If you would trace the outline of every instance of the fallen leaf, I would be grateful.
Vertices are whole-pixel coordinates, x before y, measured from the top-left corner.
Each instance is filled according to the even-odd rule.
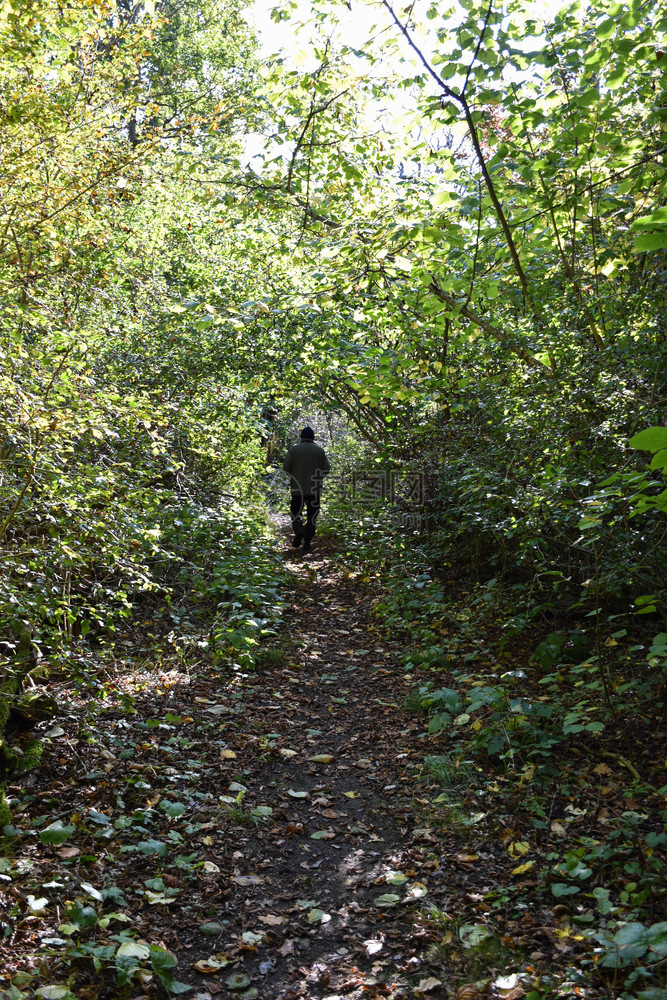
[[[406,898],[406,900],[416,899],[421,898],[427,894],[428,890],[426,886],[422,883],[417,882],[410,886]]]
[[[48,897],[41,897],[37,898],[30,893],[27,897],[28,908],[31,914],[36,915],[43,915],[49,902]]]
[[[214,973],[229,964],[230,960],[225,956],[218,957],[212,956],[207,959],[201,959],[193,964],[193,968],[199,972],[204,973]]]
[[[245,931],[241,936],[241,940],[244,945],[254,948],[263,942],[265,938],[264,932],[259,932]]]
[[[385,882],[395,885],[402,885],[407,881],[408,877],[402,873],[398,871],[390,871],[385,877]]]
[[[233,750],[227,749],[222,749],[220,756],[227,759],[236,759],[237,755]]]
[[[254,874],[232,876],[232,881],[238,885],[244,887],[261,884],[262,880],[261,876]]]
[[[475,983],[471,983],[459,987],[455,996],[455,1000],[481,1000],[482,995],[478,987]]]
[[[531,867],[535,864],[534,859],[523,864],[518,866],[512,870],[511,875],[520,875],[524,874],[529,871]]]
[[[493,985],[500,990],[512,990],[519,984],[519,973],[514,973],[508,976],[500,976],[495,980]]]
[[[377,907],[393,907],[399,902],[401,897],[396,894],[387,893],[379,896],[374,900],[374,905]]]
[[[291,797],[298,799],[302,799],[307,797],[308,793],[307,791],[297,791],[292,789],[288,789],[287,794]]]
[[[284,748],[286,749],[279,749],[279,753],[283,758],[288,759],[297,755],[297,751],[290,749]]]
[[[433,977],[429,977],[420,981],[417,986],[417,989],[422,992],[427,992],[436,988],[442,986],[442,982]]]
[[[250,976],[244,973],[238,973],[228,977],[226,980],[226,984],[230,990],[241,990],[251,982]]]
[[[75,847],[64,847],[59,849],[56,853],[58,857],[64,860],[74,858],[80,856],[80,849]]]
[[[333,760],[333,756],[329,754],[319,754],[308,757],[309,761],[321,763],[329,763]]]
[[[260,915],[258,919],[261,922],[270,926],[276,926],[280,925],[285,922],[286,918],[285,917],[269,914],[264,915]]]
[[[363,942],[369,957],[373,955],[378,953],[383,947],[383,942],[376,939],[370,939]]]
[[[349,791],[343,793],[344,796],[351,799],[356,799],[360,797],[360,793],[356,791]]]

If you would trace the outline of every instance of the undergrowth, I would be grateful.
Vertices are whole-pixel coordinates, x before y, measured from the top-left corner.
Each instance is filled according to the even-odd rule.
[[[429,538],[399,531],[392,510],[382,503],[356,505],[348,493],[334,490],[325,530],[335,537],[345,570],[366,582],[374,602],[374,615],[387,635],[401,640],[405,673],[414,684],[403,709],[423,715],[426,730],[422,780],[442,788],[428,809],[429,821],[437,826],[439,815],[472,815],[480,806],[495,837],[510,837],[508,850],[516,862],[510,882],[489,892],[489,907],[567,906],[569,932],[586,980],[594,973],[600,983],[615,984],[616,996],[664,1000],[664,965],[667,949],[664,879],[667,872],[667,788],[653,734],[659,732],[664,685],[665,635],[652,638],[652,628],[631,614],[602,622],[601,615],[568,614],[565,608],[551,608],[548,614],[531,604],[529,590],[494,579],[477,585],[450,571],[440,579],[429,559]]]

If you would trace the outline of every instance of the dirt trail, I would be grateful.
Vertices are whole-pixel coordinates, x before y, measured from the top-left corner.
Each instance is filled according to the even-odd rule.
[[[235,757],[221,772],[221,781],[240,780],[254,801],[273,810],[270,819],[211,846],[210,857],[225,870],[216,918],[228,921],[214,949],[234,958],[262,999],[419,996],[444,996],[442,938],[449,938],[446,913],[457,885],[466,884],[465,870],[445,872],[441,864],[448,836],[441,829],[439,837],[426,825],[424,809],[430,803],[417,777],[424,759],[423,721],[400,710],[408,685],[397,662],[399,650],[380,640],[370,619],[364,585],[344,578],[318,549],[308,557],[297,553],[289,557],[297,579],[294,600],[285,625],[289,664],[262,670],[243,694],[242,725],[231,723],[225,731]],[[459,854],[459,869],[466,869],[466,859]],[[226,989],[218,996],[240,995]]]

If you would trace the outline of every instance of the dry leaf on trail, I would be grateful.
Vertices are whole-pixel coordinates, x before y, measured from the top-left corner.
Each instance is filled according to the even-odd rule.
[[[329,754],[318,754],[308,757],[309,761],[321,763],[329,763],[333,760],[333,756]]]
[[[344,796],[351,799],[355,799],[360,797],[360,793],[356,791],[349,791],[343,793]]]
[[[233,876],[231,880],[240,886],[246,887],[248,886],[261,884],[262,880],[262,877],[256,874],[250,874],[248,875],[241,875]]]
[[[283,758],[288,759],[292,757],[297,756],[297,751],[290,749],[285,748],[279,750],[279,753]]]
[[[509,991],[514,989],[519,984],[520,978],[518,973],[513,973],[507,976],[500,976],[494,981],[493,985],[498,989],[502,991]]]
[[[363,944],[369,957],[379,952],[383,947],[383,942],[379,940],[375,939],[364,940]]]
[[[227,749],[223,749],[220,754],[222,758],[229,759],[236,759],[236,754],[233,750]]]
[[[286,917],[270,914],[260,915],[258,919],[261,922],[270,926],[277,926],[282,924],[286,921]]]
[[[410,886],[406,896],[405,901],[421,898],[426,895],[428,891],[427,886],[419,882],[417,882]]]
[[[193,964],[193,968],[200,973],[213,974],[228,965],[230,961],[226,956],[220,956],[219,958],[215,956],[211,956],[207,959],[202,959],[194,963]]]
[[[455,1000],[481,1000],[482,995],[478,987],[475,983],[472,983],[459,987],[455,996]]]
[[[441,981],[433,977],[429,977],[420,981],[416,987],[419,992],[428,992],[442,985]]]
[[[75,847],[64,847],[56,851],[57,856],[62,859],[65,860],[77,857],[81,854],[80,849]]]
[[[382,908],[388,908],[397,905],[401,898],[398,894],[387,893],[379,896],[374,900],[374,906]]]
[[[507,976],[499,976],[495,981],[493,985],[499,992],[503,1000],[519,1000],[527,994],[520,982],[520,977],[519,973],[514,973]]]
[[[290,797],[298,799],[302,799],[307,797],[308,793],[307,791],[299,791],[291,789],[287,789],[287,793]]]

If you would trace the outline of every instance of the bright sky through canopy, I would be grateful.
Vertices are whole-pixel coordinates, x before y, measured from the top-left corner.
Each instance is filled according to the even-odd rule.
[[[309,36],[307,25],[313,14],[313,4],[300,0],[289,21],[274,22],[271,18],[271,11],[278,6],[274,0],[256,0],[249,12],[258,30],[261,56],[267,57],[282,49],[288,55],[294,56],[301,51],[306,56]],[[339,18],[339,34],[344,43],[353,47],[363,45],[369,35],[373,25],[389,25],[388,15],[379,2],[368,3],[351,0],[350,6],[342,2],[337,5],[337,14]],[[531,18],[548,21],[565,5],[563,0],[528,0],[524,6],[523,14],[526,20]],[[460,8],[461,19],[468,13]],[[396,8],[399,14],[402,6],[397,3]]]

